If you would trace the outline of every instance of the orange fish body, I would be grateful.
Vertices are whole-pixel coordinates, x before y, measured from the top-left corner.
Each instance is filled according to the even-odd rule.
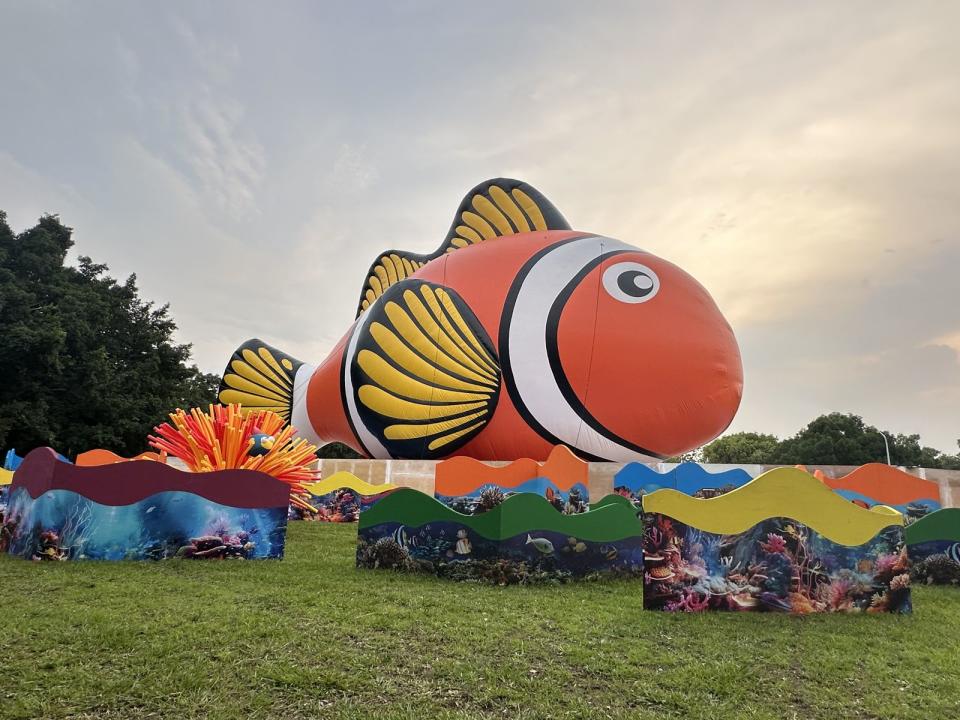
[[[545,197],[522,182],[500,179],[481,184],[467,195],[443,246],[429,257],[393,251],[382,255],[373,265],[360,301],[359,317],[323,363],[314,369],[254,339],[245,344],[230,358],[219,399],[254,409],[266,407],[286,415],[305,437],[317,443],[340,441],[369,457],[439,458],[457,454],[483,459],[546,458],[554,444],[566,444],[586,458],[622,461],[674,455],[709,442],[726,428],[737,410],[742,392],[742,371],[738,347],[731,329],[704,288],[677,266],[620,241],[572,230]]]

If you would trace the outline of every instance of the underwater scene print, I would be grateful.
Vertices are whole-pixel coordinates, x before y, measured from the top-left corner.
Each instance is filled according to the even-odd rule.
[[[304,499],[315,508],[316,512],[291,504],[288,511],[288,519],[318,522],[349,523],[358,521],[360,513],[372,507],[391,491],[380,493],[373,495],[363,495],[351,488],[341,488],[321,495],[310,495]]]
[[[287,520],[285,507],[253,509],[220,505],[195,494],[178,491],[163,491],[132,504],[118,506],[102,505],[69,490],[51,490],[34,499],[25,488],[16,488],[11,496],[0,536],[0,549],[14,556],[35,560],[157,560],[171,558],[216,559],[252,559],[283,558]]]
[[[642,497],[646,494],[665,488],[677,490],[687,495],[700,498],[709,498],[716,497],[741,487],[753,478],[745,470],[737,468],[714,472],[708,470],[700,464],[685,462],[662,472],[642,463],[632,462],[625,465],[614,477],[614,493],[627,498],[639,509],[642,504]]]
[[[833,542],[804,525],[787,518],[770,518],[737,535],[717,535],[686,525],[664,514],[644,514],[644,605],[646,609],[689,612],[717,610],[790,612],[800,614],[828,612],[908,613],[911,609],[909,565],[901,527],[892,525],[861,546],[845,546]]]
[[[488,582],[498,584],[556,583],[593,576],[617,576],[640,577],[643,571],[643,549],[640,535],[607,542],[588,541],[557,532],[533,530],[500,540],[489,540],[463,524],[449,521],[436,521],[417,527],[390,522],[359,529],[356,566],[366,568],[388,568],[429,573],[456,580]]]
[[[960,542],[953,540],[930,540],[908,545],[908,552],[912,565],[911,577],[914,581],[925,584],[950,585],[956,586],[960,584]]]
[[[535,478],[509,488],[491,483],[481,485],[468,494],[453,496],[436,493],[434,497],[439,501],[456,512],[466,515],[475,515],[489,511],[508,498],[521,493],[532,493],[544,497],[559,512],[566,514],[575,514],[585,512],[589,509],[589,490],[581,483],[574,484],[568,491],[564,491],[547,478]]]
[[[885,503],[863,494],[851,490],[837,489],[836,493],[860,507],[869,509],[881,505],[885,505],[896,510],[904,515],[905,524],[909,525],[941,508],[940,503],[927,499],[920,499],[905,503],[897,504]]]
[[[924,560],[934,555],[944,555],[953,562],[960,566],[960,542],[952,540],[932,540],[909,545],[908,550],[909,555],[912,562],[916,562]]]
[[[627,486],[621,485],[614,486],[614,494],[628,499],[636,509],[642,509],[643,505],[643,496],[650,493],[664,488],[653,486],[647,486],[633,489]],[[706,499],[718,497],[737,489],[737,486],[730,484],[714,487],[706,487],[698,489],[691,493],[691,497]]]
[[[289,508],[288,519],[293,520],[299,520],[340,523],[355,522],[359,519],[360,507],[359,496],[355,491],[348,488],[341,488],[324,494],[304,496],[305,500],[316,509],[316,512],[291,504]]]
[[[7,510],[11,489],[11,485],[7,484],[5,485],[0,485],[0,552],[6,552],[9,542],[10,537],[15,525],[10,524],[8,528],[7,515]]]

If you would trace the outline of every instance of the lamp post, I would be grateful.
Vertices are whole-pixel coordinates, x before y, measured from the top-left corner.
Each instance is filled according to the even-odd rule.
[[[876,430],[879,434],[883,437],[885,446],[887,462],[888,465],[891,465],[889,446],[887,437],[883,431]]]

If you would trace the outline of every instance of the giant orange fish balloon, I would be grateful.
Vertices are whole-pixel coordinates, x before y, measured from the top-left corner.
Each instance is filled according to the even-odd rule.
[[[441,247],[429,256],[389,250],[373,263],[362,292],[356,321],[326,359],[314,368],[254,339],[235,351],[224,374],[219,401],[279,412],[315,444],[340,441],[371,458],[434,459],[458,454],[488,460],[545,459],[553,445],[564,443],[586,459],[624,461],[672,456],[702,445],[719,435],[733,419],[742,395],[742,368],[736,337],[706,290],[686,272],[661,258],[617,240],[571,229],[559,211],[539,192],[521,181],[497,178],[480,184],[466,196]]]

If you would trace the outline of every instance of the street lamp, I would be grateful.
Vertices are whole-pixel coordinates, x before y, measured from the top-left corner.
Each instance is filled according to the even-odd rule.
[[[887,437],[883,431],[875,431],[882,436],[884,440],[887,462],[888,465],[891,465],[889,446]]]

